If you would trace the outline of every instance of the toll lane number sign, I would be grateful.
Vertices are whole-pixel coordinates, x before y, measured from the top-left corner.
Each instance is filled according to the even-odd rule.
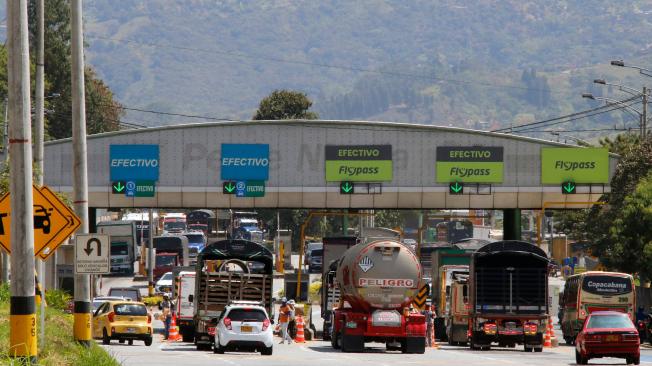
[[[91,235],[77,235],[75,247],[75,274],[106,274],[110,273],[110,256],[109,235],[104,235],[93,234]]]

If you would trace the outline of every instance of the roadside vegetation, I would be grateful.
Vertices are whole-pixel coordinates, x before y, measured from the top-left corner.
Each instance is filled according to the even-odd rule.
[[[46,309],[45,320],[45,343],[40,338],[38,344],[39,350],[38,358],[40,366],[85,366],[89,365],[98,366],[119,366],[120,364],[115,360],[103,349],[94,342],[87,348],[77,345],[73,338],[73,316],[62,312],[69,298],[68,295],[60,291],[50,291],[46,296],[49,305]],[[7,284],[0,284],[0,365],[19,365],[8,356],[9,340],[9,303],[10,293]]]

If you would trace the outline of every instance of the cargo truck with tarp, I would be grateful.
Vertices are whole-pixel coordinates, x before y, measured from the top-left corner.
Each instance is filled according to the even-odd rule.
[[[525,352],[541,352],[543,347],[543,337],[546,330],[549,315],[548,294],[548,270],[549,260],[546,254],[541,248],[523,241],[499,241],[485,245],[472,254],[469,275],[469,303],[470,307],[469,322],[469,343],[471,349],[490,349],[493,344],[502,347],[514,347],[518,344],[523,344]]]
[[[199,253],[195,269],[195,290],[192,298],[194,313],[195,343],[198,350],[207,350],[212,347],[214,340],[215,328],[223,312],[230,301],[237,300],[261,302],[266,309],[271,318],[273,318],[272,290],[273,282],[273,255],[267,248],[260,244],[251,241],[234,239],[217,241],[208,245]]]

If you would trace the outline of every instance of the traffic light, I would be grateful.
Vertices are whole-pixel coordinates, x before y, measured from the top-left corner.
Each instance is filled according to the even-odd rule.
[[[562,189],[562,193],[565,194],[575,194],[576,192],[576,185],[575,183],[571,181],[566,181],[568,182],[563,182],[561,187]]]
[[[223,194],[235,194],[236,188],[236,183],[232,181],[226,181],[224,182],[223,183]]]
[[[354,186],[353,182],[348,181],[344,181],[340,183],[340,194],[353,194],[354,192]]]
[[[449,194],[454,195],[459,195],[463,194],[463,183],[457,182],[453,182],[449,183]]]

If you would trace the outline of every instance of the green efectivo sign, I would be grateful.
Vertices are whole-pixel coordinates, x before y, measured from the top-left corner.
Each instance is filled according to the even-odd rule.
[[[541,184],[546,184],[557,185],[566,182],[582,183],[587,184],[593,183],[598,184],[605,183],[609,183],[609,157],[607,148],[542,148],[541,153]]]
[[[460,147],[443,146],[437,147],[436,154],[436,182],[441,183],[459,182],[462,183],[501,183],[503,180],[504,165],[503,160],[503,147]]]
[[[326,145],[325,163],[326,175],[326,181],[333,182],[349,181],[368,182],[391,181],[393,176],[392,153],[392,145]]]

